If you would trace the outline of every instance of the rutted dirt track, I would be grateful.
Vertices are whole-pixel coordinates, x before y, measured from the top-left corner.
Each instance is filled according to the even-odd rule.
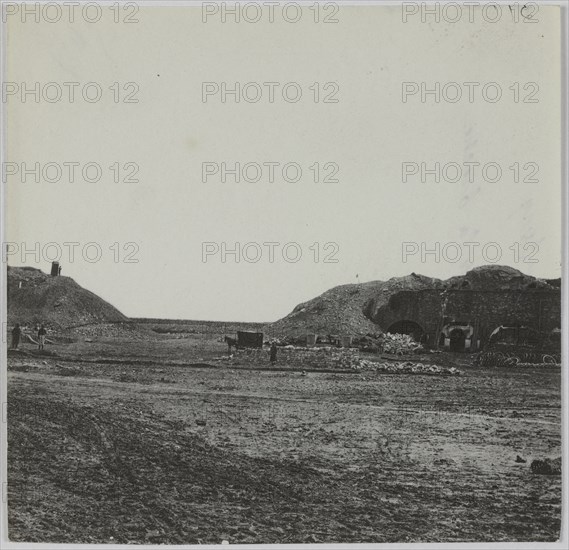
[[[512,372],[469,369],[460,377],[432,377],[417,375],[344,374],[252,371],[220,367],[215,369],[136,365],[86,364],[27,358],[9,360],[9,526],[11,539],[47,542],[102,542],[219,543],[225,539],[232,543],[502,541],[557,540],[560,527],[561,477],[532,475],[529,466],[532,458],[560,455],[560,370]],[[529,462],[515,463],[518,454]]]

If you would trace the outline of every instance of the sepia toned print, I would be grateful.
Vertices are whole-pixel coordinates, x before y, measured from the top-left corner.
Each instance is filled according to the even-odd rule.
[[[4,145],[2,162],[3,216],[3,363],[2,548],[23,548],[27,543],[125,545],[434,543],[529,543],[554,548],[564,547],[563,481],[566,459],[563,425],[566,401],[563,247],[563,71],[564,10],[553,3],[426,2],[374,3],[320,2],[100,2],[8,2],[2,4],[5,60],[2,94]]]

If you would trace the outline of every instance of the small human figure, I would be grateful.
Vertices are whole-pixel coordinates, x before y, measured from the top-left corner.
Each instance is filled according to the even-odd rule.
[[[38,336],[38,347],[39,351],[44,349],[46,334],[48,333],[42,324],[39,329],[37,334]]]
[[[237,339],[232,338],[225,335],[224,339],[228,346],[228,354],[230,357],[231,353],[232,347],[235,347],[235,349],[238,349],[238,343]]]
[[[378,338],[377,345],[379,349],[379,353],[382,354],[384,351],[386,340],[384,333],[381,333]]]
[[[19,324],[16,324],[14,328],[12,330],[12,344],[11,348],[14,349],[18,349],[21,333],[21,329]]]
[[[277,346],[275,341],[274,340],[271,344],[270,349],[270,360],[271,364],[272,364],[276,363],[277,359]]]
[[[58,269],[58,276],[61,276],[62,266],[59,266]]]

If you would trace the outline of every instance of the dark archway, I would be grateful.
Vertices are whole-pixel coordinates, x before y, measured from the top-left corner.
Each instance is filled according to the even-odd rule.
[[[451,330],[449,335],[450,337],[450,350],[460,352],[465,351],[465,347],[466,337],[465,331],[459,328],[454,328],[456,329]]]
[[[394,333],[411,335],[415,341],[420,342],[423,335],[424,331],[421,326],[417,323],[413,321],[407,320],[402,320],[396,322],[389,326],[387,332],[394,334]]]

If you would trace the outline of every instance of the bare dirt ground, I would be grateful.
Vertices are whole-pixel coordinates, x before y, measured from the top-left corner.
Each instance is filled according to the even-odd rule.
[[[249,370],[246,364],[229,365],[218,359],[227,349],[212,336],[150,335],[143,340],[107,339],[50,346],[57,356],[16,355],[8,357],[9,527],[11,540],[40,542],[199,543],[406,542],[464,541],[553,541],[559,537],[561,514],[561,477],[533,475],[529,467],[532,459],[560,456],[560,369],[485,369],[468,366],[469,355],[436,357],[461,369],[462,376],[389,375],[364,372],[305,372],[301,369]],[[515,463],[518,454],[528,462]]]

